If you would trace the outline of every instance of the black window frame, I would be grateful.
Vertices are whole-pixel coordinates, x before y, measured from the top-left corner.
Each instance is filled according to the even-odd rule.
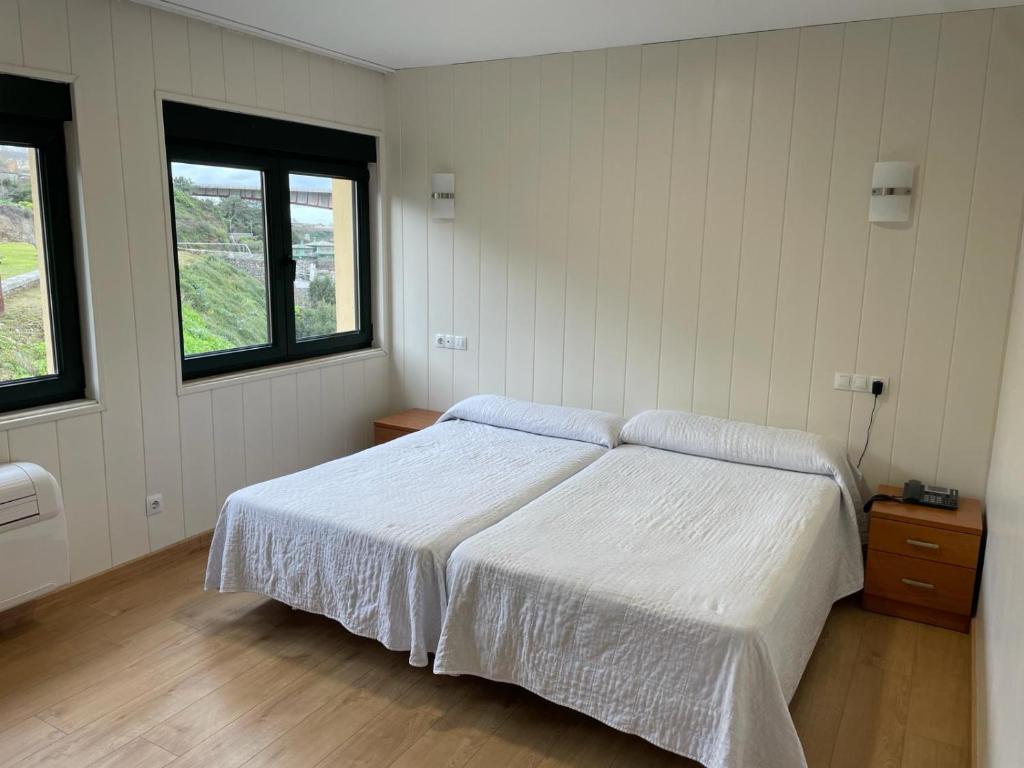
[[[186,381],[370,348],[373,344],[370,214],[370,163],[376,162],[376,143],[374,137],[304,124],[164,101],[165,139],[179,337],[179,355],[182,379]],[[186,356],[173,187],[173,163],[182,162],[260,170],[264,188],[265,237],[270,343],[265,345]],[[355,183],[353,219],[357,269],[356,296],[358,329],[300,341],[296,335],[293,285],[296,263],[293,257],[288,178],[291,173],[347,179]]]
[[[56,374],[0,383],[0,412],[8,412],[85,398],[86,383],[69,191],[65,125],[72,120],[70,85],[12,75],[0,75],[0,143],[24,146],[35,149],[41,212],[41,226],[47,273],[47,285],[54,359]]]

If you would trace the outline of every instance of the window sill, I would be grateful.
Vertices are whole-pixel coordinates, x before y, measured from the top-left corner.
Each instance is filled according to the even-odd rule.
[[[387,352],[379,347],[313,358],[307,360],[257,368],[245,371],[179,382],[178,387],[178,395],[182,396],[234,386],[245,383],[273,378],[309,370],[314,370],[387,356]]]
[[[99,413],[105,410],[104,406],[99,402],[91,399],[82,399],[51,405],[0,414],[0,431],[4,431],[46,422],[53,422],[95,413]]]

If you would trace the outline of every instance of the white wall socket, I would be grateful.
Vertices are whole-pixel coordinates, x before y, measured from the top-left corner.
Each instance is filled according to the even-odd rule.
[[[163,509],[163,495],[158,493],[147,496],[146,503],[146,516],[153,516],[162,513]]]
[[[881,381],[883,387],[882,394],[887,393],[889,384],[887,377],[873,375],[839,372],[834,373],[833,390],[867,393],[871,394],[872,388],[873,381]]]
[[[467,337],[458,335],[437,333],[433,334],[433,347],[438,348],[465,351],[467,348]]]

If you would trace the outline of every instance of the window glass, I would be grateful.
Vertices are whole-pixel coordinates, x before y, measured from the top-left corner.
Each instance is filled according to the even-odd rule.
[[[271,339],[269,306],[265,201],[263,172],[254,169],[180,162],[171,162],[183,350],[185,358],[268,345]]]
[[[355,184],[349,179],[291,173],[288,177],[292,247],[292,257],[295,263],[295,275],[293,286],[296,339],[301,341],[358,330],[358,267],[354,220]]]
[[[38,155],[34,148],[0,143],[0,384],[56,375],[57,370],[43,225],[43,209],[38,171]]]
[[[86,392],[68,187],[65,136],[73,128],[69,85],[0,73],[0,413],[83,398]]]
[[[373,341],[371,294],[370,191],[377,144],[373,137],[321,127],[164,101],[163,109],[176,248],[175,258],[180,299],[181,375],[186,380],[369,348]]]

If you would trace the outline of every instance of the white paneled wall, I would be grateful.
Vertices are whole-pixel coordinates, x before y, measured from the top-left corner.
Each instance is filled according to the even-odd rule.
[[[1024,585],[1024,492],[1021,485],[1022,468],[1021,447],[1024,442],[1024,271],[1018,268],[1005,365],[1002,383],[987,496],[988,535],[975,636],[975,690],[977,709],[977,728],[978,765],[992,768],[1019,763],[1024,751],[1024,736],[1018,714],[1021,690],[1024,685],[1024,660],[1020,653],[1020,639],[1024,630],[1024,614],[1020,609],[1020,595]]]
[[[394,389],[402,404],[440,408],[471,393],[487,392],[629,413],[652,407],[677,408],[826,433],[860,453],[872,398],[832,390],[834,371],[888,376],[865,466],[869,480],[937,479],[975,494],[984,492],[1024,190],[1024,10],[1017,8],[881,20],[609,50],[403,71],[386,79],[393,270]],[[872,165],[877,160],[909,160],[917,165],[912,221],[904,225],[868,225],[867,213]],[[454,223],[431,221],[426,213],[431,172],[456,173],[457,217]],[[468,335],[468,353],[431,348],[433,331]]]
[[[76,155],[80,160],[79,194],[83,208],[85,257],[94,315],[102,412],[0,430],[0,459],[36,461],[61,480],[67,510],[73,579],[78,579],[212,527],[221,501],[236,488],[366,447],[371,437],[370,421],[387,410],[388,368],[385,357],[331,363],[179,396],[175,368],[173,277],[168,258],[168,215],[164,201],[157,91],[203,98],[235,108],[255,108],[377,131],[384,127],[383,75],[120,0],[0,0],[0,70],[29,74],[53,73],[73,81]],[[146,519],[145,495],[163,493],[165,512]]]

